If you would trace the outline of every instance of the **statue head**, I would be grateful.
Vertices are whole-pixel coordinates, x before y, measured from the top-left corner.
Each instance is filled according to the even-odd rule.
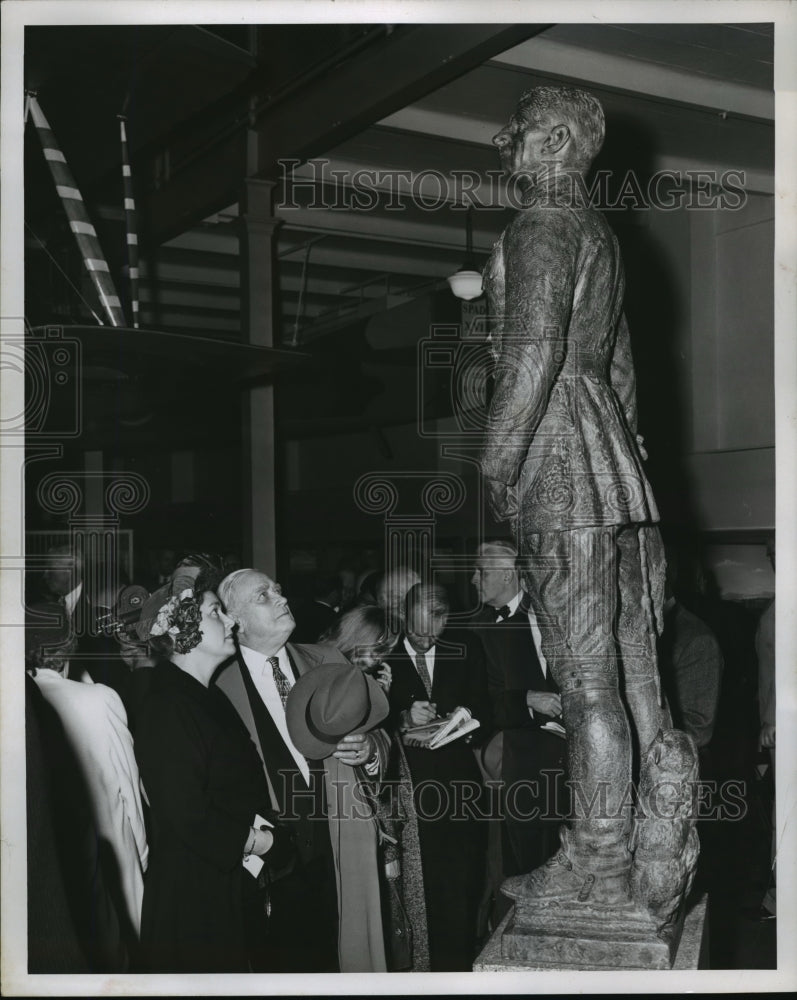
[[[535,187],[543,173],[560,168],[585,174],[603,144],[605,129],[604,113],[600,102],[585,90],[568,87],[541,86],[531,89],[522,95],[509,122],[492,140],[498,148],[502,166],[508,177],[517,179],[524,187]]]

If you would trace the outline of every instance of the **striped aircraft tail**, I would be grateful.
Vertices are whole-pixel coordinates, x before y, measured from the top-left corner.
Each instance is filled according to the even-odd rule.
[[[75,236],[85,264],[111,325],[123,328],[126,324],[119,299],[94,227],[90,220],[84,201],[53,133],[39,105],[35,95],[27,94],[27,106],[42,144],[43,152],[69,220],[70,227]]]
[[[137,219],[125,124],[125,116],[119,115],[122,152],[122,166],[126,228],[126,240],[128,263],[128,273],[130,284],[130,303],[132,314],[133,327],[137,329],[139,325],[139,283]]]

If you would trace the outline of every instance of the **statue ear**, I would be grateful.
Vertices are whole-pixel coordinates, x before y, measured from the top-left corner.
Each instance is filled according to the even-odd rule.
[[[571,137],[571,132],[569,128],[566,124],[558,124],[552,128],[543,143],[543,152],[551,154],[559,153],[567,144]]]

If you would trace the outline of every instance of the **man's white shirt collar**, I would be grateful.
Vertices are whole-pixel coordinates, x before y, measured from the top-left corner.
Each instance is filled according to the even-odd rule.
[[[523,590],[520,590],[511,601],[506,604],[509,610],[509,617],[513,616],[516,612],[522,601],[524,594]]]
[[[273,673],[269,657],[244,645],[239,645],[241,654],[253,678],[261,677],[265,675],[273,680]],[[291,688],[295,682],[286,647],[284,646],[276,653],[281,671],[285,676]]]

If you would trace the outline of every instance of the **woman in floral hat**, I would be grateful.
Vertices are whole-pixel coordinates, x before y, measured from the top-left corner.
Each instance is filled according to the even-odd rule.
[[[255,948],[265,932],[266,903],[257,879],[261,856],[280,850],[262,767],[247,731],[226,698],[210,682],[217,667],[233,653],[232,620],[225,615],[214,592],[205,588],[201,574],[192,587],[172,596],[159,608],[145,608],[141,617],[149,621],[149,649],[158,658],[149,695],[140,710],[135,733],[135,747],[144,789],[151,808],[151,853],[144,893],[141,933],[145,972],[244,972],[256,966]]]

